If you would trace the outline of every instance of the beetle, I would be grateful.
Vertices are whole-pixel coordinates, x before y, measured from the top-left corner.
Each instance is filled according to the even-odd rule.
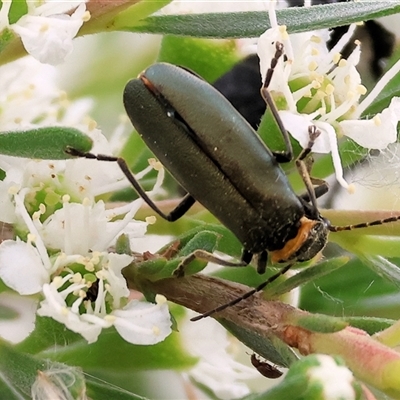
[[[251,359],[251,364],[258,370],[260,374],[270,379],[276,379],[282,376],[283,372],[281,371],[273,365],[265,361],[261,361],[254,352],[251,356],[250,361]]]
[[[70,155],[117,162],[137,192],[154,211],[167,221],[175,221],[185,214],[197,200],[234,233],[243,245],[243,251],[240,263],[225,261],[201,251],[196,251],[185,259],[177,269],[176,275],[183,275],[185,266],[197,256],[229,266],[245,266],[256,257],[258,273],[265,273],[268,257],[272,263],[287,263],[280,271],[258,286],[240,297],[191,320],[203,318],[237,303],[259,291],[286,271],[296,262],[310,260],[326,246],[329,231],[350,230],[399,220],[400,216],[372,222],[343,226],[334,226],[318,212],[316,198],[327,192],[328,188],[325,182],[310,178],[308,165],[305,161],[319,132],[315,126],[309,126],[310,143],[295,160],[308,192],[300,196],[295,193],[279,164],[293,160],[293,152],[289,136],[283,125],[268,89],[277,61],[283,54],[283,44],[276,42],[276,55],[272,60],[261,93],[264,100],[272,112],[282,133],[286,147],[284,152],[273,152],[264,144],[251,126],[218,91],[199,77],[185,69],[166,63],[154,64],[126,85],[123,97],[125,109],[132,123],[150,149],[187,193],[177,207],[168,214],[163,213],[147,195],[136,180],[122,158],[79,152],[73,149],[67,149]]]

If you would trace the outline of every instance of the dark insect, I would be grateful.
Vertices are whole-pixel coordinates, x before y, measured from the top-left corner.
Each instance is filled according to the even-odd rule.
[[[299,196],[295,193],[279,164],[293,160],[293,151],[289,135],[284,127],[268,88],[277,60],[283,56],[283,45],[277,42],[275,58],[273,58],[261,91],[262,97],[274,116],[284,139],[286,150],[282,152],[273,152],[263,143],[254,130],[226,99],[209,84],[184,69],[165,63],[155,64],[127,84],[124,94],[124,104],[128,115],[137,130],[150,149],[187,193],[175,209],[166,214],[151,200],[135,178],[122,158],[80,152],[70,148],[66,151],[71,155],[119,163],[118,164],[136,191],[157,214],[169,221],[175,221],[184,215],[197,200],[236,235],[243,245],[241,262],[226,261],[202,250],[196,250],[182,261],[175,272],[175,276],[183,276],[186,266],[196,258],[217,262],[221,265],[237,267],[246,266],[255,258],[259,274],[265,272],[268,259],[273,263],[285,263],[280,271],[258,286],[245,294],[192,320],[197,320],[234,305],[260,291],[287,271],[297,262],[310,260],[325,247],[329,232],[348,230],[397,221],[400,216],[372,222],[343,226],[334,226],[319,213],[316,199],[328,191],[326,182],[310,178],[308,158],[314,142],[320,133],[314,125],[309,126],[309,144],[294,161],[305,185],[307,192]]]
[[[95,302],[97,298],[98,294],[99,286],[99,281],[97,278],[97,280],[92,283],[92,284],[88,289],[86,293],[86,300],[91,300],[89,301]]]
[[[276,379],[282,376],[284,374],[281,371],[271,364],[265,361],[260,361],[260,360],[254,352],[251,356],[251,362],[254,367],[260,372],[260,374],[270,379]]]

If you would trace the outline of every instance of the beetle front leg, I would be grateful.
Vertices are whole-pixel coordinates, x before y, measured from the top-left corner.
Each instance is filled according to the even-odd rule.
[[[309,141],[307,147],[304,148],[299,155],[296,160],[296,166],[299,172],[306,187],[308,198],[311,204],[313,216],[313,218],[318,219],[319,213],[316,198],[317,198],[315,188],[314,190],[313,182],[321,183],[322,181],[311,178],[309,171],[309,167],[305,161],[305,160],[310,154],[315,141],[321,133],[315,125],[311,125],[309,128]],[[325,189],[321,189],[322,192]]]
[[[90,153],[84,153],[72,148],[67,148],[66,151],[69,155],[90,159],[95,159],[101,161],[116,162],[139,196],[147,203],[149,207],[165,220],[172,222],[177,220],[185,214],[193,205],[196,201],[190,194],[186,194],[181,201],[173,210],[166,214],[151,200],[134,176],[123,158],[99,154],[97,155]]]
[[[293,150],[289,134],[285,128],[282,120],[279,115],[278,110],[268,88],[270,84],[273,74],[275,68],[279,59],[279,58],[283,56],[283,44],[279,42],[276,42],[276,51],[274,56],[271,61],[270,67],[267,71],[265,79],[263,84],[260,90],[261,95],[269,108],[275,120],[282,135],[285,144],[286,150],[282,152],[273,152],[276,159],[279,163],[283,163],[291,161],[293,158]]]

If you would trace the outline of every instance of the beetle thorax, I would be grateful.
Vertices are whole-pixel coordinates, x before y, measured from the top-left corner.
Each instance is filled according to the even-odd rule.
[[[297,234],[294,238],[289,240],[282,249],[271,252],[271,262],[276,263],[291,261],[308,261],[318,254],[326,245],[329,231],[326,221],[322,218],[315,220],[311,220],[306,217],[302,217],[300,226]]]

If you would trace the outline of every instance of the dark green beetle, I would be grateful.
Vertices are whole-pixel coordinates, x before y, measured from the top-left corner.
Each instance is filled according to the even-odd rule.
[[[81,152],[70,147],[66,151],[71,155],[107,161],[117,162],[137,192],[155,212],[168,221],[178,220],[197,201],[202,204],[236,235],[244,247],[241,262],[231,262],[220,259],[200,250],[185,259],[178,268],[176,275],[182,275],[185,267],[190,261],[199,256],[228,266],[245,266],[256,256],[259,273],[265,272],[269,253],[272,263],[283,262],[287,263],[280,271],[261,284],[244,295],[232,301],[193,319],[198,320],[235,304],[259,291],[288,270],[295,262],[309,260],[324,248],[329,231],[342,231],[397,221],[400,216],[355,225],[333,226],[318,211],[316,199],[328,190],[326,182],[311,179],[304,159],[310,154],[313,143],[320,133],[314,125],[309,127],[310,143],[296,159],[296,165],[304,181],[307,190],[306,194],[299,196],[294,192],[279,164],[294,159],[289,135],[283,125],[268,89],[277,61],[283,54],[283,45],[276,42],[276,53],[261,90],[262,96],[273,114],[282,133],[286,148],[284,152],[271,152],[248,123],[216,89],[189,71],[166,63],[155,64],[127,84],[124,93],[124,104],[128,115],[134,126],[151,150],[187,193],[177,207],[168,214],[164,214],[147,195],[135,178],[122,158]]]
[[[248,264],[255,253],[258,257],[259,271],[264,272],[267,259],[267,252],[271,252],[271,262],[302,261],[311,259],[325,246],[329,226],[318,212],[303,199],[295,194],[274,155],[264,144],[249,124],[217,90],[207,83],[182,68],[163,63],[151,66],[136,79],[130,81],[125,88],[124,103],[128,116],[147,145],[165,167],[188,193],[176,210],[164,217],[171,221],[178,219],[197,200],[237,236],[244,246],[243,261]]]

